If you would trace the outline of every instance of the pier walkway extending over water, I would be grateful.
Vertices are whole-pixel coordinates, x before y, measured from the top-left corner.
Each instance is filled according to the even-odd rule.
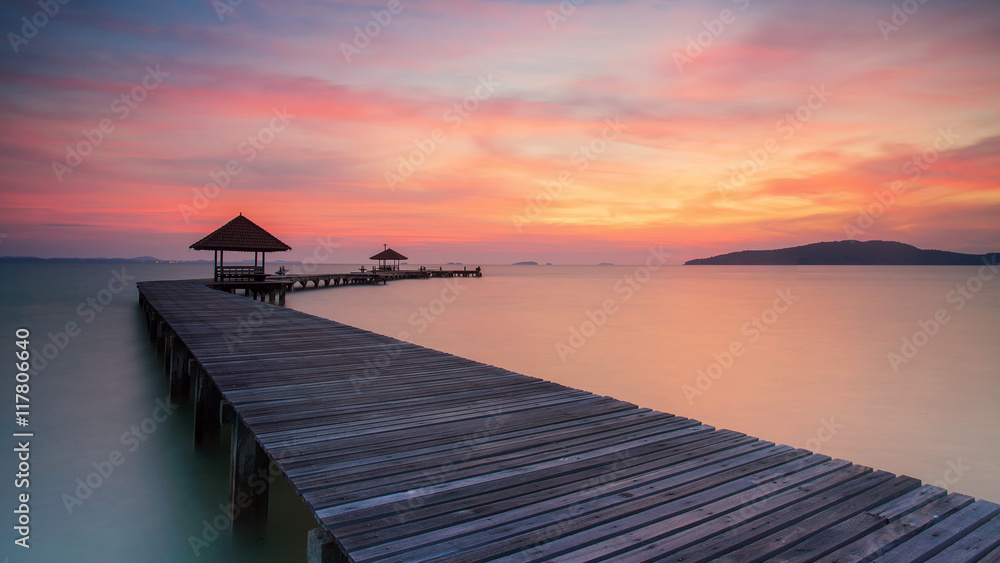
[[[740,434],[468,360],[292,310],[217,291],[195,282],[168,281],[138,283],[150,333],[167,362],[173,400],[184,401],[195,386],[195,443],[212,442],[220,430],[220,410],[234,428],[231,503],[241,508],[238,524],[265,520],[268,494],[253,480],[274,461],[322,525],[309,536],[309,562],[356,561],[734,561],[1000,561],[1000,506],[881,471]]]
[[[233,293],[240,292],[257,300],[269,302],[273,304],[284,305],[286,293],[299,286],[306,290],[312,283],[314,288],[335,286],[368,284],[385,284],[390,281],[410,279],[450,278],[457,277],[482,277],[481,267],[445,270],[442,266],[436,269],[422,267],[418,270],[393,269],[389,270],[375,270],[345,273],[314,273],[310,274],[294,273],[254,276],[243,279],[211,280],[197,280],[212,288]]]

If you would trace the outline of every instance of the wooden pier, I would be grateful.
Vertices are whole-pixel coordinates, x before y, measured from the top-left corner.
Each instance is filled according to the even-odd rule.
[[[231,503],[241,508],[237,525],[261,525],[267,517],[267,490],[250,484],[271,462],[284,474],[321,525],[309,535],[309,563],[413,561],[458,562],[499,561],[914,561],[947,562],[1000,561],[1000,506],[881,471],[759,439],[497,368],[302,313],[216,291],[194,281],[139,282],[140,301],[158,352],[165,357],[173,402],[195,396],[195,444],[212,443],[225,420],[233,429]]]
[[[419,279],[465,277],[482,277],[482,271],[480,267],[471,270],[467,269],[459,270],[451,269],[391,270],[345,273],[262,275],[257,279],[202,280],[204,284],[210,288],[251,297],[255,300],[284,306],[286,293],[295,289],[315,288],[348,285],[360,285],[385,284],[390,281],[406,279]]]

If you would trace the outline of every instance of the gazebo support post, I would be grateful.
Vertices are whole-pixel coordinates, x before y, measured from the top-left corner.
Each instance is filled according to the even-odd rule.
[[[224,283],[230,280],[246,280],[252,282],[261,281],[266,275],[266,253],[292,250],[290,247],[245,217],[240,215],[189,247],[195,250],[213,250],[213,281]],[[254,254],[253,267],[231,267],[227,270],[225,263],[225,251],[250,252]],[[232,292],[235,288],[227,287],[226,290]],[[266,297],[256,296],[262,300]]]

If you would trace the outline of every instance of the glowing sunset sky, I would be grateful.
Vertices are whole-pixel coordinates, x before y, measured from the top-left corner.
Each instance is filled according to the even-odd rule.
[[[772,248],[845,238],[897,240],[923,247],[969,252],[1000,251],[1000,5],[995,1],[895,1],[876,1],[798,2],[765,0],[569,2],[478,0],[455,2],[214,1],[145,3],[70,1],[50,17],[34,1],[3,2],[1,181],[0,255],[210,258],[186,247],[241,212],[294,247],[280,259],[310,257],[320,236],[340,243],[339,263],[363,261],[386,241],[418,262],[508,263],[519,259],[567,263],[639,263],[649,247],[662,245],[682,260],[747,248]]]

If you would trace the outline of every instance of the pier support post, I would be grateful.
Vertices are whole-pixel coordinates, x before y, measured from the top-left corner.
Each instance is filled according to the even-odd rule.
[[[187,391],[187,398],[190,399],[193,393],[193,384],[197,376],[197,374],[200,369],[200,365],[197,359],[194,358],[189,350],[185,357],[185,364],[184,366]]]
[[[170,399],[173,404],[182,404],[186,403],[189,397],[190,383],[188,368],[188,360],[189,352],[176,336],[172,338],[170,358]]]
[[[156,333],[158,322],[158,315],[155,310],[154,311],[151,306],[146,320],[150,343],[155,343],[157,334]]]
[[[164,344],[163,348],[164,358],[164,374],[168,381],[172,379],[173,365],[173,351],[177,345],[178,339],[175,335],[168,333],[164,338]]]
[[[230,477],[230,513],[233,517],[234,527],[263,529],[267,522],[269,478],[269,458],[241,417],[236,416],[232,428],[231,468]]]
[[[157,323],[156,336],[156,349],[158,357],[165,357],[166,350],[169,343],[168,341],[169,337],[169,327],[165,321],[160,318]]]
[[[339,545],[331,534],[322,528],[316,528],[309,531],[307,537],[307,563],[345,563],[349,560],[343,553]]]
[[[195,391],[194,426],[194,442],[196,447],[217,443],[220,436],[219,407],[221,400],[221,395],[213,382],[203,368],[199,366],[197,370]]]

